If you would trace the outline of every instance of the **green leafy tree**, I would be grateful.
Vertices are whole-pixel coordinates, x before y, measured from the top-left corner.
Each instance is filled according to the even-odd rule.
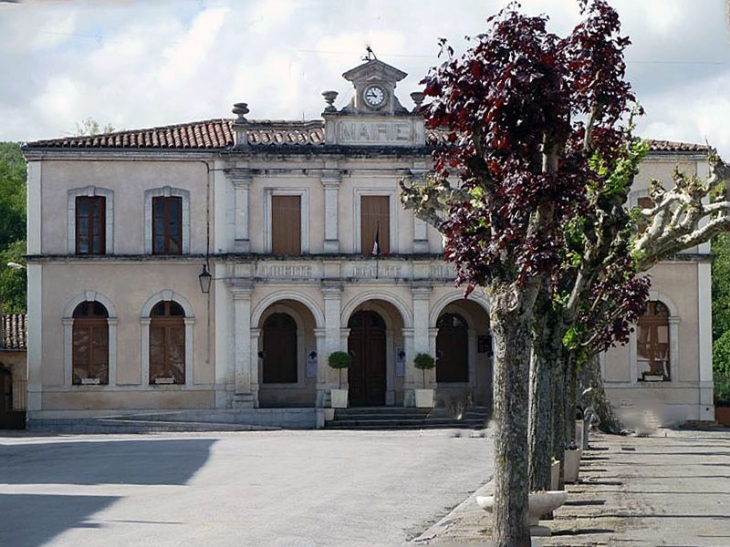
[[[19,143],[3,142],[0,146],[0,300],[3,304],[3,313],[17,313],[24,312],[26,308],[26,282],[24,270],[14,270],[7,267],[8,262],[23,263],[22,258],[25,252],[26,224],[26,205],[25,196],[26,168]]]

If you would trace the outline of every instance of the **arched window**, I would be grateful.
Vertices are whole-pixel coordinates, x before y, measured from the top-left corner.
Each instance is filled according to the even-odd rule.
[[[149,344],[149,378],[150,384],[185,384],[185,312],[179,304],[171,300],[158,302],[150,311]]]
[[[265,320],[263,331],[263,383],[268,384],[294,383],[298,382],[297,327],[296,323],[290,315],[283,313],[274,313]]]
[[[469,349],[468,326],[465,320],[459,314],[445,314],[439,317],[437,324],[438,332],[436,340],[437,359],[436,372],[436,379],[438,383],[469,382]]]
[[[637,353],[639,370],[644,380],[667,380],[671,379],[670,370],[670,338],[669,319],[670,313],[668,307],[658,300],[648,301],[644,315],[639,319],[637,327]]]
[[[83,301],[73,310],[72,347],[72,383],[76,385],[105,385],[109,383],[109,326],[108,321],[109,315],[105,306],[97,301]]]

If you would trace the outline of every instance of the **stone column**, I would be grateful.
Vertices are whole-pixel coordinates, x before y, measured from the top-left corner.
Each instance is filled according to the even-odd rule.
[[[324,408],[327,403],[329,393],[327,387],[327,369],[329,368],[327,364],[327,357],[329,354],[326,349],[327,345],[326,337],[327,329],[315,328],[314,333],[316,342],[317,362],[316,393],[315,407],[320,408]]]
[[[700,391],[699,404],[699,420],[713,421],[715,417],[713,394],[712,347],[712,306],[711,283],[711,262],[702,262],[697,265],[698,271],[698,288],[699,298],[698,303],[699,331],[698,335],[700,351],[699,360],[699,387]],[[706,252],[710,251],[708,242]]]
[[[249,169],[243,169],[239,168],[233,170],[231,174],[231,179],[234,187],[235,195],[234,206],[235,232],[234,251],[239,252],[246,253],[250,252],[249,225],[249,195],[250,189],[253,179]]]
[[[323,346],[323,351],[317,354],[323,353],[318,363],[317,390],[328,392],[330,388],[337,388],[337,378],[339,373],[330,369],[327,364],[327,359],[330,354],[336,351],[347,351],[347,338],[343,343],[340,322],[342,288],[341,284],[331,284],[325,283],[321,289],[324,300],[324,310],[325,322]]]
[[[235,387],[234,406],[254,407],[254,395],[252,391],[252,369],[257,360],[252,361],[251,332],[250,316],[251,310],[251,297],[253,289],[250,285],[232,284],[231,289],[234,302],[234,369]]]
[[[414,349],[414,329],[410,328],[403,328],[402,332],[404,340],[405,362],[405,374],[403,387],[404,391],[404,398],[403,403],[405,407],[411,407],[415,406],[415,395],[414,390],[416,387],[417,372],[421,372],[413,367],[413,359],[417,353]]]
[[[259,408],[259,402],[258,398],[259,390],[259,340],[261,332],[261,329],[257,328],[251,328],[250,331],[251,344],[250,351],[250,365],[250,392],[254,408]]]
[[[324,188],[325,207],[324,224],[324,253],[338,253],[340,249],[339,241],[338,224],[339,188],[342,178],[341,172],[336,169],[324,169],[321,178],[321,182]]]

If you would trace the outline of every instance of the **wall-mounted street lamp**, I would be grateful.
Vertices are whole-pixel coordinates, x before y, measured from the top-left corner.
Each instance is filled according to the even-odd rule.
[[[213,278],[211,274],[207,271],[207,265],[203,264],[203,272],[198,276],[202,293],[207,294],[210,292],[211,285]]]

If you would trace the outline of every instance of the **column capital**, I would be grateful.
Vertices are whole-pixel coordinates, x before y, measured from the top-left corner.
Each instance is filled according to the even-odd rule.
[[[338,187],[342,181],[342,170],[326,168],[322,169],[322,173],[320,179],[323,186],[328,187]]]
[[[338,282],[331,282],[323,281],[323,284],[321,288],[321,291],[325,300],[331,300],[340,299],[343,291],[343,287],[342,283]]]
[[[250,186],[253,180],[252,170],[248,168],[231,168],[228,172],[230,178],[235,187],[245,187]]]
[[[228,285],[231,292],[234,300],[250,300],[253,290],[253,284],[249,281],[244,281],[233,279],[231,280],[226,280],[226,284]]]
[[[313,331],[316,339],[324,338],[326,335],[326,329],[322,328],[314,328]]]
[[[432,291],[432,285],[422,285],[418,284],[420,285],[415,285],[411,287],[412,296],[414,300],[428,300]]]

